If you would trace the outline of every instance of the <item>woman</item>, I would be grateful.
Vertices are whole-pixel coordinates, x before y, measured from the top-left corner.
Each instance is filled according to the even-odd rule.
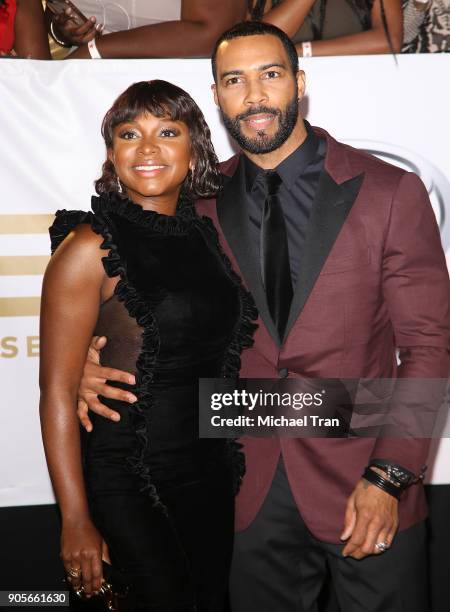
[[[16,57],[36,59],[51,59],[41,0],[0,0],[0,57]]]
[[[266,21],[283,29],[292,39],[300,56],[370,54],[400,52],[402,45],[402,15],[401,0],[248,0],[249,16],[253,19]]]
[[[88,19],[84,24],[76,23],[69,8],[64,15],[52,18],[52,26],[50,30],[57,42],[67,46],[75,45],[79,47],[68,56],[72,58],[138,58],[161,57],[188,57],[209,56],[216,40],[222,32],[243,19],[245,15],[245,0],[228,0],[221,2],[213,0],[120,0],[116,2],[85,0],[74,0],[74,3]]]
[[[44,277],[41,322],[41,410],[43,435],[49,469],[62,513],[62,556],[67,573],[90,594],[100,589],[103,540],[107,543],[113,564],[129,578],[137,610],[220,612],[224,611],[232,542],[234,495],[242,475],[242,458],[233,441],[198,439],[198,377],[237,376],[242,348],[250,346],[256,312],[218,245],[217,237],[210,221],[196,216],[192,198],[214,195],[220,184],[208,128],[198,107],[187,93],[165,81],[138,82],[121,94],[105,117],[102,129],[108,154],[90,212],[60,211],[50,231],[55,252]],[[113,400],[110,405],[122,415],[118,424],[99,418],[85,445],[83,475],[76,407],[76,393],[91,335],[108,335],[108,344],[102,355],[102,364],[136,372],[136,383],[124,386],[138,398],[130,413],[128,405]],[[61,333],[71,336],[62,346]]]

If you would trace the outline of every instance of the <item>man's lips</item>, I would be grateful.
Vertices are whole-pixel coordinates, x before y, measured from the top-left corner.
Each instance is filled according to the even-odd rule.
[[[260,131],[265,129],[269,127],[274,122],[276,115],[271,113],[260,113],[258,114],[254,114],[244,120],[248,127],[256,131]]]

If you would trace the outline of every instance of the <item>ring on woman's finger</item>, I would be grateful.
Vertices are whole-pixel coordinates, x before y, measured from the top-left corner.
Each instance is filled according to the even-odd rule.
[[[378,542],[375,544],[375,548],[379,551],[381,552],[385,552],[389,547],[389,543],[385,540],[385,541]]]
[[[79,578],[81,575],[81,569],[79,568],[74,568],[70,567],[67,571],[67,573],[70,577],[75,578]]]

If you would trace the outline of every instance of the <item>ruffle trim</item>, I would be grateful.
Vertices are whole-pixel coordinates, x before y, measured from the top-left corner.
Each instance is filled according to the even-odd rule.
[[[103,209],[98,214],[86,213],[82,211],[58,211],[54,224],[50,229],[53,252],[69,232],[80,223],[90,223],[93,231],[103,238],[101,249],[108,250],[108,254],[102,259],[106,273],[110,277],[121,277],[114,291],[129,313],[143,330],[142,337],[142,347],[136,365],[136,384],[133,391],[139,400],[129,408],[131,418],[131,422],[137,436],[137,450],[134,455],[126,458],[127,463],[132,473],[140,477],[142,484],[140,491],[150,497],[155,507],[159,507],[164,513],[168,512],[160,499],[155,486],[152,481],[149,468],[144,462],[149,445],[148,426],[148,420],[146,415],[151,414],[151,408],[155,401],[153,394],[149,391],[153,379],[153,375],[160,344],[158,329],[152,310],[155,304],[145,302],[135,288],[131,286],[128,280],[125,266],[121,260],[110,229],[107,223],[108,216],[101,213],[107,212]]]
[[[233,269],[231,262],[221,247],[217,231],[212,221],[209,217],[203,216],[200,220],[203,225],[207,230],[214,244],[214,247],[220,255],[227,274],[233,283],[238,288],[240,307],[240,315],[233,332],[231,340],[225,352],[224,358],[221,371],[221,377],[228,378],[238,376],[241,366],[241,354],[244,349],[249,348],[253,345],[254,341],[253,335],[258,326],[255,322],[258,317],[258,312],[251,294],[245,289],[240,278]]]
[[[184,198],[180,198],[175,215],[164,215],[152,210],[145,210],[140,206],[117,192],[112,192],[98,196],[93,196],[91,200],[91,206],[94,214],[118,215],[137,225],[142,229],[154,233],[160,233],[166,235],[178,235],[186,233],[189,231],[196,217],[196,212],[192,201]]]
[[[221,370],[221,378],[238,378],[241,366],[241,355],[243,350],[254,345],[254,333],[258,326],[255,322],[259,315],[251,295],[244,287],[240,278],[233,269],[231,262],[221,247],[217,231],[210,217],[202,216],[201,221],[207,229],[217,251],[221,256],[226,272],[238,290],[240,306],[240,314],[229,344],[225,352]],[[228,450],[232,461],[234,489],[236,495],[239,490],[246,470],[245,463],[245,456],[242,450],[243,446],[235,439],[228,439]]]
[[[51,253],[53,254],[57,248],[69,233],[73,230],[80,224],[92,224],[92,213],[84,211],[68,211],[63,209],[56,212],[54,221],[52,225],[49,229],[51,244]]]
[[[239,277],[234,271],[230,261],[222,249],[217,232],[210,217],[197,217],[192,202],[186,200],[181,202],[179,212],[173,217],[146,210],[115,193],[92,198],[92,212],[57,210],[55,221],[50,230],[52,254],[71,230],[81,223],[90,223],[93,231],[104,238],[100,248],[109,252],[102,260],[107,276],[120,278],[115,288],[115,294],[143,330],[141,351],[136,364],[136,385],[133,391],[139,400],[129,408],[138,443],[138,449],[135,455],[127,458],[127,462],[133,474],[139,476],[142,482],[141,492],[145,492],[162,511],[166,512],[166,508],[160,499],[145,461],[149,445],[148,416],[156,400],[150,390],[160,344],[159,332],[152,309],[163,296],[163,292],[157,292],[154,303],[146,302],[129,282],[125,265],[120,256],[108,223],[109,214],[117,214],[150,230],[172,234],[186,233],[194,221],[202,228],[207,230],[215,248],[220,256],[227,274],[238,290],[240,314],[224,356],[220,376],[226,378],[238,377],[241,365],[241,354],[243,350],[252,346],[258,313],[250,293],[245,290]],[[228,439],[227,443],[233,469],[234,494],[238,492],[245,473],[245,457],[242,451],[242,445],[234,439]]]
[[[141,351],[136,362],[136,384],[133,391],[138,399],[129,409],[131,420],[137,439],[137,450],[135,454],[126,458],[130,471],[141,479],[142,484],[140,491],[148,496],[152,501],[154,507],[158,507],[166,514],[167,509],[161,500],[152,479],[149,466],[144,463],[149,446],[148,419],[156,400],[150,390],[153,380],[156,361],[160,346],[160,338],[157,324],[152,310],[155,304],[148,301],[144,301],[139,293],[129,282],[125,267],[120,257],[108,225],[102,221],[102,216],[99,211],[93,218],[92,229],[104,238],[101,248],[108,251],[108,255],[102,259],[106,273],[111,277],[121,276],[115,288],[115,293],[119,300],[123,303],[129,314],[143,330]],[[139,210],[144,211],[139,207],[135,207]],[[133,203],[128,206],[134,207]],[[106,212],[103,208],[101,212]]]

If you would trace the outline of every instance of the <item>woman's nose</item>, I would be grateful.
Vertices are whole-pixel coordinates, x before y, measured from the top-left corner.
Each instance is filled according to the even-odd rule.
[[[139,150],[140,153],[147,154],[156,152],[159,150],[159,146],[157,142],[154,138],[150,137],[148,138],[143,138],[140,143]]]

